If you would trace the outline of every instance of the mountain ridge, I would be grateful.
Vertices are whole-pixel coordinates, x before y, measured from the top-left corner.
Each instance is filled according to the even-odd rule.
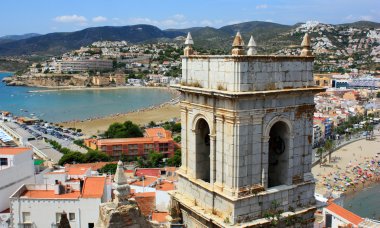
[[[250,35],[253,35],[256,41],[262,42],[264,46],[271,46],[275,45],[279,38],[290,32],[293,29],[300,25],[300,22],[293,25],[284,25],[271,22],[253,21],[223,26],[219,28],[207,27],[193,27],[185,29],[169,29],[163,30],[155,26],[145,24],[122,26],[112,26],[92,27],[73,32],[62,32],[45,34],[23,39],[0,42],[0,56],[35,55],[59,55],[65,52],[79,48],[82,46],[86,46],[96,41],[105,40],[116,41],[125,40],[132,43],[145,42],[161,39],[172,39],[179,36],[186,36],[187,32],[191,31],[195,44],[200,47],[227,49],[226,48],[230,47],[230,42],[235,33],[239,30],[242,34],[244,39],[248,41]],[[340,27],[365,27],[380,28],[380,23],[365,21],[359,21],[357,22],[334,25]]]

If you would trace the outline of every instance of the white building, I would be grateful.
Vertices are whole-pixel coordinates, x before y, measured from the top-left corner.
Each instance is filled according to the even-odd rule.
[[[35,183],[35,179],[34,162],[32,156],[33,152],[31,148],[0,148],[0,212],[4,211],[10,207],[9,201],[9,197],[19,188],[24,184]]]
[[[109,193],[110,189],[106,177],[101,177],[87,177],[84,182],[83,187],[78,189],[71,186],[58,183],[54,185],[24,185],[15,192],[10,198],[12,215],[11,220],[11,227],[42,227],[47,228],[52,227],[56,227],[60,220],[61,213],[66,212],[72,228],[86,227],[94,227],[99,215],[99,205],[109,200]]]
[[[329,228],[348,227],[359,227],[359,224],[363,222],[365,220],[364,219],[357,215],[353,213],[334,203],[333,203],[323,209],[323,215],[325,222],[325,227]]]

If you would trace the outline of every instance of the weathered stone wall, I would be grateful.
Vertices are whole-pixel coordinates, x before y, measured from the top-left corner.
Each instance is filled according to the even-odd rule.
[[[182,59],[182,82],[186,85],[196,85],[206,89],[224,90],[237,92],[256,91],[260,91],[291,88],[299,88],[313,86],[314,84],[312,71],[313,67],[313,57],[290,57],[268,56],[244,56],[240,57],[220,56],[189,56]]]
[[[183,73],[182,84],[179,89],[182,93],[183,100],[181,104],[182,136],[182,166],[179,172],[178,195],[177,199],[186,198],[186,202],[179,200],[183,204],[189,204],[187,208],[198,207],[203,217],[210,217],[209,221],[220,218],[231,224],[246,223],[262,218],[275,202],[279,202],[278,209],[286,211],[295,211],[295,214],[304,216],[302,211],[308,210],[306,217],[312,216],[314,202],[314,180],[311,171],[311,160],[312,120],[314,109],[314,94],[323,90],[315,87],[312,75],[313,58],[309,57],[237,56],[191,56],[183,58]],[[197,124],[202,119],[206,121],[210,129],[210,182],[197,177],[198,171],[209,170],[202,164],[197,162],[198,151],[196,146],[199,142]],[[275,171],[270,171],[269,150],[271,134],[271,128],[281,132],[285,144],[284,152],[277,156]],[[278,183],[270,185],[268,175],[280,179]],[[273,128],[277,123],[281,124],[279,128]],[[191,217],[189,209],[186,216]]]

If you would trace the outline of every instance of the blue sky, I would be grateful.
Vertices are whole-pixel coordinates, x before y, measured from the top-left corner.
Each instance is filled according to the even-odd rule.
[[[206,26],[219,27],[240,22],[257,20],[262,21],[268,21],[283,24],[293,24],[310,20],[315,20],[326,23],[336,24],[364,20],[380,22],[380,0],[32,0],[3,0],[1,4],[0,23],[0,36],[7,35],[22,34],[34,32],[42,34],[56,32],[76,31],[89,27],[102,26],[106,25],[119,26],[144,23],[155,25],[163,29],[170,28],[184,28],[196,26]]]

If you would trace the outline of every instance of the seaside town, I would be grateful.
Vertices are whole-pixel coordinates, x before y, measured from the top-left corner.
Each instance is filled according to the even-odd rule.
[[[38,95],[51,92],[102,91],[142,89],[170,93],[170,98],[166,102],[102,116],[94,115],[87,118],[64,121],[46,121],[36,112],[17,107],[17,112],[0,109],[0,228],[72,227],[105,228],[134,227],[138,228],[153,227],[161,228],[194,227],[359,227],[380,227],[380,205],[368,206],[367,201],[379,202],[380,166],[380,28],[344,26],[340,27],[309,20],[281,34],[282,39],[297,40],[298,44],[264,52],[254,33],[245,38],[238,30],[228,41],[228,50],[199,48],[193,36],[197,30],[169,39],[140,42],[99,40],[64,53],[33,62],[26,68],[6,75],[1,82],[7,88],[38,88],[24,93]],[[375,190],[373,194],[355,201],[357,195]],[[366,217],[356,212],[367,210]]]
[[[18,72],[16,77],[10,77],[2,79],[7,85],[47,87],[115,87],[128,85],[131,86],[167,86],[179,83],[180,70],[181,66],[180,57],[180,47],[175,43],[164,43],[137,45],[129,43],[125,41],[97,41],[86,47],[82,47],[78,50],[74,50],[57,57],[53,57],[49,60],[33,64],[23,72]],[[177,37],[178,41],[184,37]]]

